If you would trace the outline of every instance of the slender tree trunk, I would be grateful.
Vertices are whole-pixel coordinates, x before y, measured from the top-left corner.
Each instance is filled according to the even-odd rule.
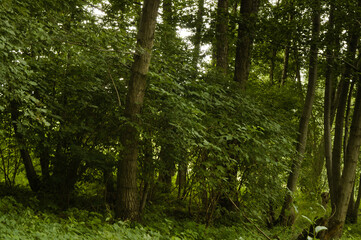
[[[359,83],[358,85],[357,95],[356,99],[353,117],[352,119],[350,135],[345,158],[346,159],[340,181],[340,186],[343,186],[338,188],[338,193],[337,204],[334,212],[329,221],[328,229],[324,236],[322,236],[322,239],[325,240],[333,239],[341,237],[344,224],[351,196],[352,191],[354,184],[357,164],[359,156],[361,141],[361,87]],[[359,77],[359,81],[361,80]]]
[[[172,1],[174,0],[163,0],[163,21],[167,24],[171,25],[171,26],[173,29],[174,25],[173,27],[171,24],[173,20],[173,14]]]
[[[290,50],[290,46],[287,45],[285,48],[284,59],[282,75],[282,77],[280,81],[280,86],[283,86],[287,78],[288,72],[289,60]],[[290,42],[289,43],[290,45]]]
[[[246,88],[247,83],[250,69],[251,57],[251,52],[255,31],[256,15],[258,11],[258,0],[241,0],[241,5],[240,14],[241,20],[239,24],[238,33],[238,37],[236,50],[235,69],[234,76],[234,80],[240,84],[240,88],[244,91]]]
[[[360,206],[361,198],[361,176],[360,176],[358,188],[358,192],[356,201],[353,206],[352,212],[348,213],[347,219],[348,217],[351,221],[351,223],[357,223],[358,217],[358,211]]]
[[[351,75],[352,73],[352,69],[350,65],[345,63],[345,69],[340,84],[340,93],[339,97],[335,123],[335,131],[333,147],[332,156],[332,183],[335,193],[333,197],[331,194],[331,201],[333,205],[337,205],[338,199],[339,194],[336,193],[339,191],[340,186],[341,162],[341,155],[343,151],[343,136],[345,115]],[[355,55],[357,46],[358,36],[357,34],[352,34],[350,39],[347,53],[348,61],[353,62]]]
[[[355,81],[352,81],[348,92],[349,92],[347,100],[346,110],[345,117],[345,126],[344,130],[343,147],[343,153],[345,154],[347,147],[349,134],[350,122],[351,119],[350,118],[351,106],[352,102],[354,85],[355,85]]]
[[[145,139],[144,146],[144,153],[143,178],[144,186],[142,190],[140,206],[140,213],[142,213],[146,205],[147,201],[149,198],[151,190],[154,184],[155,166],[153,160],[153,150],[152,143],[150,139]]]
[[[193,52],[192,66],[195,68],[195,73],[197,76],[198,70],[198,66],[200,54],[200,50],[202,37],[203,21],[204,11],[204,0],[198,0],[198,9],[196,19],[196,29],[193,42],[194,47]]]
[[[115,180],[112,173],[111,169],[104,169],[103,172],[103,179],[105,187],[105,193],[104,195],[105,199],[105,203],[109,204],[113,206],[114,206],[115,202]]]
[[[357,185],[354,185],[350,200],[350,201],[346,218],[346,222],[353,224],[357,223],[357,218],[359,206],[361,195],[360,185],[358,185],[358,189],[359,187],[357,198],[355,202],[355,198],[354,194],[356,186]],[[349,124],[351,108],[351,101],[353,94],[353,89],[356,81],[352,81],[348,98],[346,114],[345,126],[344,147],[344,154],[346,154],[347,147],[349,138]],[[360,62],[361,58],[359,57],[357,65],[359,70],[361,65]]]
[[[269,75],[271,85],[275,84],[274,83],[274,76],[275,62],[277,53],[277,49],[274,47],[273,47],[271,59],[270,72],[270,77]]]
[[[120,217],[123,219],[137,220],[139,217],[139,198],[137,188],[137,165],[139,138],[138,126],[140,122],[139,117],[143,105],[146,85],[146,78],[149,68],[153,43],[156,21],[160,0],[145,0],[144,3],[137,38],[137,47],[132,67],[130,80],[128,84],[128,91],[126,99],[125,114],[127,121],[122,128],[121,142],[123,147],[121,158],[118,163],[117,182],[117,190],[116,217]]]
[[[178,164],[178,199],[183,199],[183,196],[184,198],[187,182],[187,164],[184,162]]]
[[[355,219],[353,219],[355,207],[355,198],[354,193],[355,195],[354,189],[355,191],[355,184],[352,188],[352,190],[349,203],[348,206],[346,217],[346,222],[349,223],[354,224],[355,222],[356,224]]]
[[[288,76],[289,61],[289,57],[292,43],[292,37],[291,35],[291,40],[290,38],[287,42],[286,48],[285,46],[284,61],[283,66],[282,77],[280,81],[280,86],[283,86]],[[288,20],[288,22],[291,23],[293,19],[293,10],[289,13]],[[291,8],[294,9],[293,4],[291,1]]]
[[[172,177],[174,176],[175,172],[175,146],[171,143],[163,143],[159,154],[161,165],[159,171],[158,184],[159,182],[160,191],[163,193],[169,193],[171,192],[172,182]]]
[[[30,187],[32,191],[36,192],[40,190],[41,184],[40,180],[34,168],[32,160],[26,146],[26,141],[22,133],[18,131],[18,123],[19,119],[18,102],[17,104],[14,100],[10,102],[10,110],[12,123],[14,130],[15,134],[15,138],[19,146],[21,158],[22,158],[25,169],[26,174]]]
[[[318,43],[320,27],[320,17],[319,8],[317,4],[313,10],[313,18],[312,37],[312,41],[310,51],[309,76],[307,93],[303,110],[299,126],[299,131],[297,141],[296,149],[297,155],[293,160],[291,168],[291,172],[288,178],[287,187],[291,193],[296,192],[296,187],[301,165],[305,151],[306,144],[307,140],[308,125],[311,114],[314,99],[317,76]],[[292,195],[288,192],[287,192],[281,212],[279,218],[279,222],[284,225],[292,225],[294,221],[294,212],[292,208]]]
[[[326,62],[327,66],[326,67],[325,80],[324,103],[324,142],[326,165],[328,182],[329,182],[330,193],[331,199],[335,197],[335,192],[333,183],[332,178],[332,141],[331,137],[332,119],[331,115],[332,99],[333,85],[334,71],[333,73],[334,61],[333,59],[334,55],[333,47],[334,39],[333,33],[334,27],[334,6],[332,3],[330,11],[328,26],[328,32],[326,36],[327,40],[326,58]],[[332,205],[332,209],[334,209],[334,205]]]
[[[160,160],[160,164],[158,181],[158,185],[160,192],[165,193],[170,193],[171,189],[172,181],[172,177],[175,172],[175,151],[176,147],[172,141],[164,141],[161,143]],[[175,25],[173,21],[173,17],[172,0],[164,0],[163,3],[163,24],[165,25],[167,32],[161,36],[161,42],[164,47],[163,55],[167,58],[172,59],[173,54],[168,51],[173,48],[172,44],[173,44],[172,40],[176,38],[176,32]],[[164,137],[169,139],[168,133],[171,132],[171,135],[177,132],[171,130],[175,128],[169,124],[171,120],[170,114],[165,114],[163,117],[164,124],[163,129],[166,130]]]
[[[228,67],[228,0],[218,0],[216,26],[216,34],[215,32],[216,38],[216,61],[217,59],[216,65],[219,70],[225,73],[227,73]]]
[[[300,62],[299,53],[298,47],[296,43],[295,41],[293,49],[294,53],[294,59],[296,67],[296,71],[295,76],[296,74],[296,79],[297,85],[300,91],[300,93],[302,93],[302,89],[301,72]]]

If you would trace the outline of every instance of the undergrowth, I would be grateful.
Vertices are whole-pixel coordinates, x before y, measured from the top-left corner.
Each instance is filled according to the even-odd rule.
[[[68,240],[87,239],[128,239],[132,240],[155,239],[169,239],[173,240],[184,239],[213,239],[246,240],[267,239],[257,228],[257,227],[266,235],[271,239],[289,240],[294,238],[299,230],[296,228],[288,228],[276,227],[270,230],[264,227],[245,221],[241,216],[235,221],[236,217],[232,217],[233,221],[226,222],[226,221],[215,223],[211,226],[195,221],[185,213],[164,211],[165,208],[160,206],[150,206],[145,213],[141,223],[134,223],[111,220],[107,214],[76,208],[70,208],[64,211],[59,210],[55,211],[51,208],[45,209],[36,197],[29,197],[24,203],[22,199],[18,200],[13,196],[5,196],[0,199],[0,239],[36,239],[40,240],[44,239],[70,239]],[[361,224],[355,225],[346,225],[343,238],[352,240],[361,239]]]

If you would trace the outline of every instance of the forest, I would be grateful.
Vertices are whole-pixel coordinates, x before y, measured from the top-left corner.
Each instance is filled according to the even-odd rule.
[[[361,0],[67,0],[0,0],[0,239],[176,239],[302,240],[361,239],[361,224],[358,219],[361,196],[361,163],[360,159],[361,127]]]

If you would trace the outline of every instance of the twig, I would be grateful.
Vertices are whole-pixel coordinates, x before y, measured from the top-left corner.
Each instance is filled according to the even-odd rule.
[[[121,102],[118,90],[115,84],[114,79],[113,79],[111,74],[109,68],[107,68],[108,73],[110,78],[111,79],[115,89],[117,95],[119,106],[120,108],[121,106]]]

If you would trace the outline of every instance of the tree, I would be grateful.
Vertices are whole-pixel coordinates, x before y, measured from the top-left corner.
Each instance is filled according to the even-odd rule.
[[[219,70],[225,72],[223,73],[227,73],[228,67],[228,0],[218,0],[217,10],[216,29],[215,36],[216,34],[216,65]]]
[[[292,209],[292,203],[293,199],[292,194],[296,191],[297,183],[298,178],[301,167],[301,163],[305,152],[307,140],[307,135],[309,120],[311,116],[312,108],[314,100],[317,76],[317,64],[320,26],[320,7],[318,1],[313,1],[312,28],[312,41],[310,49],[309,64],[308,84],[307,93],[303,109],[301,118],[299,124],[299,130],[297,138],[296,147],[297,156],[293,159],[290,173],[288,178],[287,185],[287,189],[288,189],[280,215],[278,220],[281,224],[286,225],[291,225],[294,223],[295,215],[294,211]]]
[[[193,37],[193,43],[194,47],[193,52],[192,66],[194,67],[195,76],[197,75],[198,71],[198,66],[200,55],[201,44],[204,25],[204,20],[203,22],[204,14],[204,0],[198,0],[198,7],[195,22],[195,33]]]
[[[341,237],[343,225],[344,225],[348,210],[352,210],[355,204],[352,195],[354,192],[356,170],[361,140],[360,130],[361,124],[361,118],[360,113],[361,109],[360,102],[361,98],[360,87],[360,78],[354,74],[354,66],[349,63],[354,63],[360,32],[353,22],[348,24],[348,44],[346,54],[346,60],[344,66],[344,70],[338,87],[334,142],[331,161],[328,165],[328,174],[329,184],[331,191],[332,214],[327,224],[328,230],[323,234],[322,239],[327,240]],[[345,120],[345,114],[350,102],[352,87],[350,87],[352,78],[355,79],[358,86],[350,131],[347,135],[347,125],[348,120]],[[350,11],[351,14],[356,14],[355,17],[359,19],[359,13]],[[357,8],[361,7],[361,1],[356,1]],[[341,174],[342,156],[343,152],[343,169]]]
[[[131,71],[131,75],[128,85],[128,89],[124,114],[126,122],[122,127],[122,132],[121,141],[123,150],[122,151],[121,158],[118,162],[117,183],[117,191],[116,216],[125,219],[135,220],[139,218],[139,198],[137,188],[137,166],[139,135],[139,116],[143,105],[146,88],[146,78],[149,68],[150,62],[157,16],[160,0],[145,0],[140,21],[137,39],[137,46]]]
[[[240,17],[241,19],[238,26],[238,35],[236,53],[235,63],[234,80],[239,83],[242,90],[246,89],[250,69],[251,59],[251,53],[255,32],[255,28],[256,18],[258,10],[258,0],[241,0]]]
[[[346,217],[351,195],[353,191],[354,184],[356,172],[356,168],[359,156],[360,147],[361,143],[361,93],[360,78],[358,78],[358,87],[353,116],[351,126],[349,140],[346,151],[345,156],[345,163],[339,185],[336,190],[338,195],[337,202],[336,201],[335,211],[329,220],[328,226],[328,230],[322,238],[323,240],[327,240],[341,237],[343,227]]]

